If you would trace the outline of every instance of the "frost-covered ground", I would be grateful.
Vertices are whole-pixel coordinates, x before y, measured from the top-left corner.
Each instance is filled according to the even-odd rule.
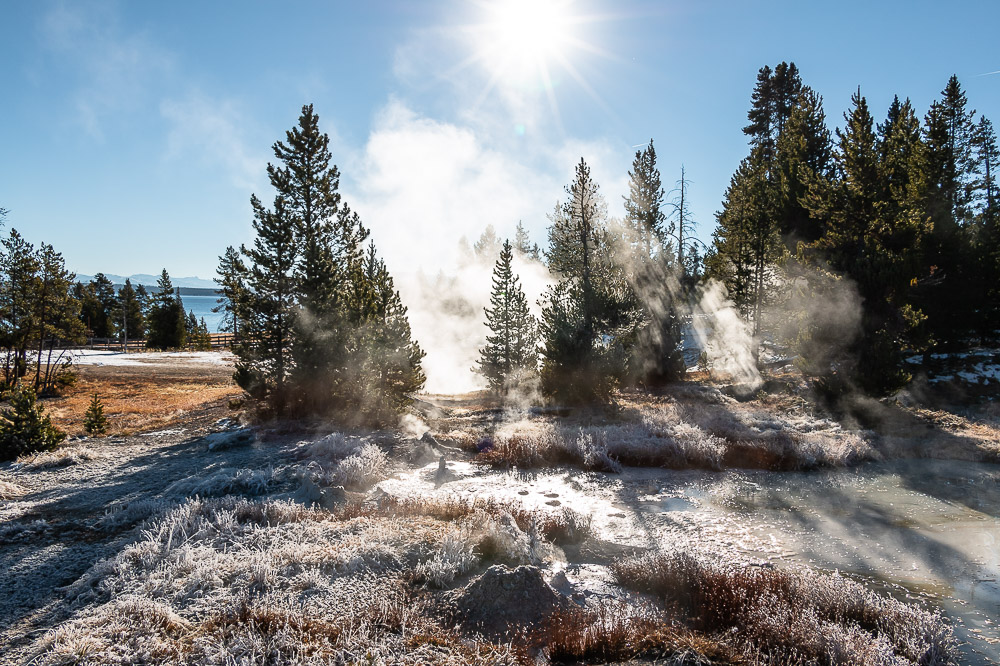
[[[472,398],[429,398],[399,432],[343,433],[329,427],[241,429],[220,409],[187,415],[167,428],[122,438],[74,441],[58,451],[0,466],[0,580],[0,663],[289,663],[529,663],[547,659],[602,663],[642,658],[681,663],[730,663],[813,654],[802,663],[950,663],[952,621],[961,640],[960,663],[991,663],[1000,636],[988,615],[997,596],[995,551],[1000,505],[992,464],[878,460],[904,453],[899,440],[838,422],[789,397],[736,401],[715,390],[688,385],[662,396],[627,395],[613,413],[546,411],[504,412]],[[972,424],[951,425],[952,450],[976,451],[980,440],[960,434]],[[732,591],[711,607],[677,589]],[[915,427],[928,431],[926,418],[907,412]],[[908,453],[922,455],[930,439]],[[504,446],[522,458],[498,455]]]

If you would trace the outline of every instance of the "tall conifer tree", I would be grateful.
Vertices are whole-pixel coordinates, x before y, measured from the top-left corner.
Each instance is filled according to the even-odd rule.
[[[158,349],[182,348],[186,340],[186,319],[182,302],[180,296],[176,293],[166,269],[163,270],[157,284],[157,290],[152,296],[148,324],[147,347]]]
[[[513,249],[510,242],[505,241],[493,271],[493,285],[489,307],[485,308],[486,324],[491,331],[484,348],[480,350],[477,372],[487,379],[490,390],[501,396],[520,387],[537,373],[537,330],[536,323],[528,308],[527,300],[512,267]]]

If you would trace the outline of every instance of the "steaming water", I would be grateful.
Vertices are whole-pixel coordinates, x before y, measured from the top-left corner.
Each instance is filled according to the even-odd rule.
[[[870,464],[856,469],[806,473],[731,471],[719,473],[632,468],[617,476],[566,470],[537,473],[490,473],[466,462],[448,462],[448,476],[436,477],[436,463],[401,478],[383,482],[382,489],[395,495],[450,494],[520,499],[526,506],[551,509],[563,505],[591,516],[598,539],[633,548],[660,548],[696,544],[699,548],[814,566],[857,576],[893,594],[912,596],[945,610],[963,643],[961,663],[987,664],[1000,662],[1000,477],[1000,466],[952,461],[912,460]],[[593,565],[570,565],[569,570],[582,577]]]

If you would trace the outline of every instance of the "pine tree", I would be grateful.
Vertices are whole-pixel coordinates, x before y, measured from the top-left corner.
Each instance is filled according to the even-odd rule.
[[[330,380],[345,361],[343,354],[346,344],[346,305],[340,296],[348,292],[349,266],[362,255],[362,245],[368,234],[358,219],[342,201],[339,192],[340,170],[330,162],[329,136],[319,130],[319,120],[311,105],[304,105],[296,128],[286,132],[286,142],[276,142],[272,148],[280,166],[268,165],[268,176],[282,202],[280,209],[285,223],[293,228],[296,246],[295,285],[295,300],[289,381],[294,388],[295,408],[302,413],[313,414],[329,411],[335,401]]]
[[[186,341],[187,323],[181,298],[174,288],[166,269],[163,269],[157,283],[157,290],[152,296],[148,320],[147,347],[155,349],[172,349],[184,347]]]
[[[328,136],[319,131],[318,119],[310,104],[304,107],[297,126],[273,147],[279,166],[268,165],[269,178],[277,192],[272,209],[267,209],[255,196],[251,198],[256,236],[253,248],[241,248],[241,258],[232,248],[220,259],[219,278],[232,326],[241,330],[233,351],[237,354],[236,379],[267,415],[280,417],[290,414],[333,416],[356,422],[367,420],[383,423],[405,406],[424,380],[419,364],[423,353],[411,339],[405,310],[383,263],[373,255],[365,257],[362,244],[369,234],[356,214],[343,202],[338,192],[339,172],[331,162]]]
[[[519,283],[519,278],[512,271],[513,249],[509,241],[505,241],[493,272],[493,287],[490,299],[491,307],[485,308],[486,324],[492,333],[487,336],[486,346],[481,351],[476,371],[486,378],[491,391],[501,396],[517,390],[537,374],[537,328],[536,323],[528,308],[527,300]]]
[[[28,374],[28,351],[37,325],[35,303],[40,267],[39,259],[35,247],[13,228],[3,242],[2,264],[4,280],[0,280],[0,321],[2,336],[2,345],[5,352],[4,365],[4,386],[11,387]]]
[[[65,360],[65,350],[68,346],[81,343],[85,338],[85,331],[79,316],[79,303],[71,294],[76,275],[66,269],[63,257],[51,245],[42,243],[37,253],[39,269],[33,296],[35,335],[37,354],[35,368],[34,390],[44,395],[53,392],[57,385],[72,381],[73,377],[69,372],[69,364]]]
[[[713,246],[706,263],[710,275],[722,281],[726,287],[730,296],[743,314],[754,322],[754,335],[760,335],[762,310],[768,301],[775,277],[776,265],[783,255],[784,250],[773,209],[774,201],[768,179],[766,166],[761,160],[761,153],[756,151],[749,157],[744,159],[733,176],[723,202],[723,210],[717,214],[717,228],[713,235]]]
[[[274,211],[268,210],[255,195],[251,197],[256,237],[252,248],[244,249],[249,270],[246,279],[245,299],[236,310],[245,314],[244,335],[234,346],[233,350],[237,357],[235,377],[237,384],[259,403],[262,412],[282,418],[289,403],[288,376],[291,369],[291,352],[295,297],[295,280],[293,274],[297,256],[294,229],[283,210],[284,202],[280,196],[275,198]]]
[[[113,338],[117,330],[114,314],[117,305],[113,283],[102,273],[98,273],[86,286],[81,283],[74,284],[74,297],[80,304],[80,319],[87,329],[89,337],[104,338]]]
[[[102,435],[106,433],[107,427],[107,419],[104,413],[104,407],[96,392],[95,392],[84,416],[84,428],[87,433],[92,436]]]
[[[625,268],[633,296],[640,308],[641,321],[630,334],[628,372],[629,380],[647,385],[656,385],[679,379],[685,370],[680,348],[681,342],[680,318],[676,303],[682,298],[680,286],[682,251],[674,256],[674,246],[666,240],[674,233],[679,244],[690,243],[683,235],[691,230],[691,221],[683,195],[677,207],[678,220],[667,228],[664,195],[652,140],[645,150],[636,153],[629,176],[629,193],[624,203],[626,213],[624,225],[629,255]]]
[[[979,279],[977,285],[978,302],[982,313],[979,324],[981,338],[993,337],[1000,324],[1000,212],[997,198],[996,169],[1000,156],[992,124],[984,115],[976,126],[975,145],[979,179],[977,183],[978,205],[976,246],[975,251],[979,268]]]
[[[131,281],[127,278],[124,285],[119,289],[116,298],[116,305],[111,317],[116,321],[117,329],[122,332],[123,344],[127,349],[128,340],[140,340],[145,336],[146,328],[146,318],[144,312],[144,300],[140,295],[139,291],[133,288]],[[145,293],[145,289],[140,285],[140,289]]]
[[[857,286],[863,305],[860,335],[850,348],[850,357],[842,360],[838,369],[870,394],[883,394],[901,386],[910,378],[904,367],[902,352],[907,347],[912,328],[923,316],[909,304],[909,289],[918,272],[920,243],[929,226],[915,200],[920,195],[920,143],[914,133],[915,117],[907,106],[891,109],[889,120],[877,136],[866,100],[858,91],[852,98],[852,108],[845,116],[846,128],[837,130],[838,144],[835,154],[838,177],[825,185],[826,191],[813,191],[814,214],[825,222],[824,236],[814,245],[820,256],[834,269],[852,279]]]
[[[206,322],[203,317],[199,321],[193,310],[190,311],[186,320],[186,338],[188,347],[198,351],[207,351],[212,349],[211,338]]]
[[[514,248],[520,257],[527,260],[540,261],[540,249],[537,243],[532,243],[529,235],[520,220],[516,228]]]
[[[625,213],[624,224],[629,233],[630,244],[633,248],[632,255],[640,262],[650,262],[655,255],[659,254],[661,246],[666,245],[668,231],[665,227],[666,219],[664,208],[665,193],[661,183],[660,173],[656,165],[656,154],[652,139],[644,150],[635,152],[632,169],[629,173],[629,194],[623,198]]]
[[[624,372],[627,340],[637,324],[637,309],[634,295],[621,268],[612,261],[613,243],[606,225],[606,206],[585,162],[582,158],[576,169],[574,182],[566,188],[568,199],[551,217],[553,223],[549,230],[548,266],[560,281],[545,292],[540,329],[544,340],[541,377],[543,392],[564,401],[581,402],[608,400],[611,391]]]
[[[821,97],[804,85],[776,143],[777,150],[772,184],[778,230],[789,253],[796,253],[799,242],[807,243],[815,242],[822,234],[822,228],[818,220],[813,217],[803,201],[808,196],[809,184],[817,179],[828,178],[831,167],[832,146],[830,133],[826,126]]]
[[[749,124],[742,129],[750,138],[750,143],[753,150],[759,153],[761,160],[769,166],[775,158],[778,141],[804,88],[796,64],[782,62],[773,70],[768,66],[761,68],[758,73],[757,84],[751,98],[751,108],[748,114]]]
[[[957,342],[975,326],[977,276],[975,272],[976,263],[972,252],[974,232],[974,201],[976,181],[974,143],[974,110],[967,109],[967,98],[957,78],[953,75],[942,92],[941,99],[933,103],[925,118],[924,138],[927,148],[927,208],[933,224],[932,231],[927,237],[924,250],[929,265],[934,267],[935,287],[927,289],[924,301],[931,331],[938,342],[946,344]]]
[[[35,391],[29,386],[19,383],[4,396],[9,403],[8,407],[0,409],[0,460],[12,460],[20,456],[36,452],[54,450],[66,435],[53,426],[49,417],[37,403]]]
[[[494,257],[500,252],[501,246],[501,242],[492,225],[487,225],[480,237],[476,242],[473,247],[476,257],[483,262],[492,262]]]
[[[383,261],[376,254],[374,243],[370,243],[365,259],[359,264],[363,277],[354,280],[359,290],[355,298],[359,320],[352,332],[349,361],[345,369],[349,380],[341,383],[340,399],[344,405],[343,413],[356,421],[376,425],[390,424],[411,401],[411,395],[422,388],[426,378],[420,366],[424,353],[412,338],[406,310]]]
[[[249,315],[241,310],[247,303],[247,282],[248,270],[242,258],[248,253],[244,245],[238,250],[230,245],[219,259],[218,277],[214,279],[220,287],[221,295],[212,311],[223,313],[220,330],[233,332],[235,339],[243,333],[244,323]]]

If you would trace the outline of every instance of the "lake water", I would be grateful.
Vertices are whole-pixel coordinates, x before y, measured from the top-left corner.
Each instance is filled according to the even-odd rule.
[[[185,312],[193,311],[198,319],[204,318],[210,332],[219,332],[219,327],[222,321],[223,313],[215,313],[211,310],[218,305],[218,296],[213,295],[209,296],[195,295],[182,295],[181,297]]]

